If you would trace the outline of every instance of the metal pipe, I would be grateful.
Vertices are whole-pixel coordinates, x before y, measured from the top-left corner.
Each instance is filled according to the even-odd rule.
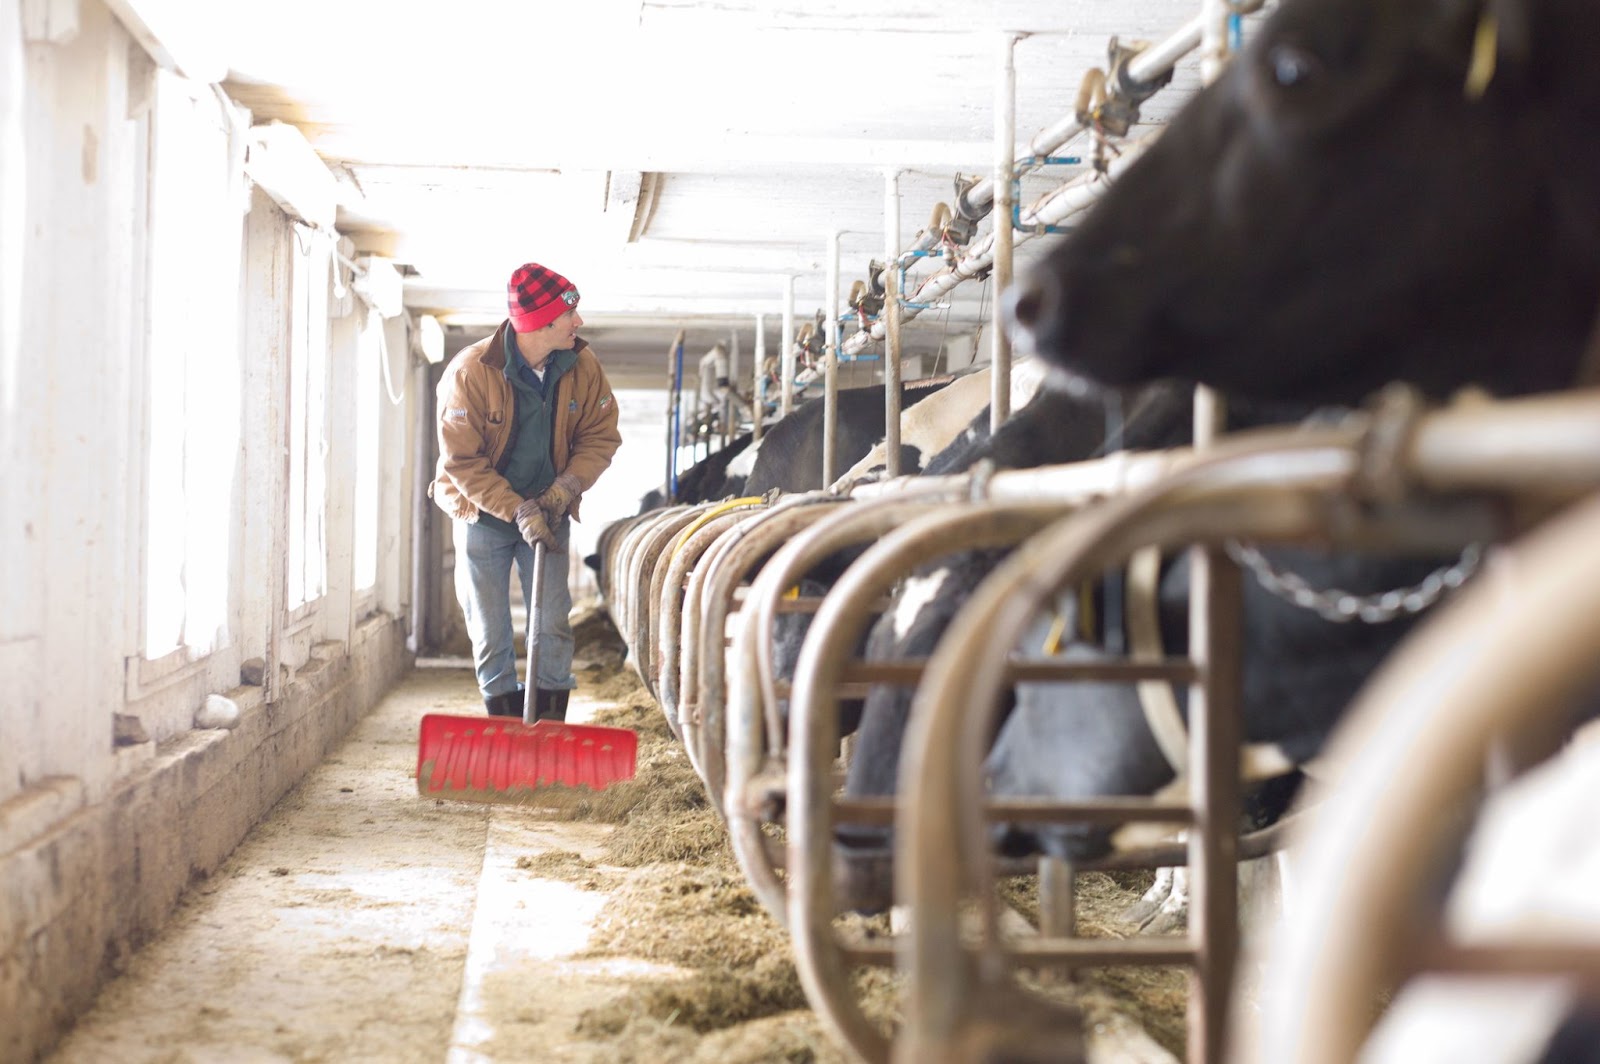
[[[891,271],[887,274],[884,301],[884,316],[886,324],[885,347],[885,409],[886,413],[884,451],[886,477],[895,478],[901,476],[901,418],[903,382],[902,377],[902,315],[898,271]]]
[[[624,597],[621,593],[624,569],[623,562],[631,538],[658,510],[614,521],[601,530],[597,545],[602,558],[598,582],[605,609],[619,633],[626,630],[623,606]]]
[[[1028,540],[975,590],[938,646],[914,701],[901,764],[918,767],[903,784],[905,804],[895,832],[897,897],[916,915],[901,958],[908,981],[906,1024],[895,1050],[899,1061],[953,1060],[944,1046],[960,1046],[971,1052],[981,1018],[972,1007],[980,997],[980,970],[959,929],[963,900],[988,895],[987,837],[981,812],[983,759],[1004,679],[1005,660],[1037,613],[1063,588],[1095,577],[1142,544],[1162,545],[1240,534],[1269,538],[1320,535],[1324,513],[1317,492],[1349,485],[1358,466],[1352,452],[1327,446],[1276,450],[1266,462],[1257,455],[1237,455],[1231,464],[1212,462],[1167,479],[1157,489],[1087,507]]]
[[[888,170],[885,175],[885,226],[886,262],[890,266],[884,270],[883,312],[885,323],[884,384],[885,392],[885,440],[886,472],[889,477],[900,476],[902,357],[901,312],[899,301],[898,269],[891,267],[900,241],[900,170]]]
[[[822,468],[822,484],[833,484],[836,470],[839,323],[840,243],[842,231],[835,229],[828,235],[828,249],[824,364],[825,374],[825,399]]]
[[[680,669],[680,720],[684,721],[685,744],[691,748],[691,758],[698,766],[711,801],[725,817],[726,758],[724,747],[724,704],[726,693],[722,682],[728,650],[727,621],[728,601],[717,602],[719,591],[732,598],[725,576],[727,560],[765,511],[746,512],[736,533],[720,536],[691,572],[684,598],[686,634]],[[745,576],[741,571],[735,587]]]
[[[659,526],[647,552],[642,555],[640,570],[641,582],[636,597],[639,607],[639,615],[635,625],[644,665],[650,672],[651,682],[647,685],[672,724],[674,733],[682,740],[676,725],[676,714],[662,700],[662,692],[658,681],[661,674],[661,633],[667,620],[660,612],[662,589],[676,551],[698,521],[718,504],[700,503],[692,506],[681,515],[681,519]]]
[[[1200,76],[1202,85],[1208,85],[1217,79],[1225,68],[1230,54],[1228,24],[1232,10],[1227,0],[1202,0],[1199,18],[1201,25],[1200,56]]]
[[[784,740],[767,725],[767,712],[773,698],[770,681],[772,631],[755,607],[765,595],[780,597],[789,587],[776,581],[769,563],[755,576],[734,626],[727,689],[725,749],[726,783],[724,807],[734,852],[757,898],[779,923],[787,924],[786,888],[775,872],[761,828],[760,793],[770,784],[781,785],[784,776],[779,759]],[[730,574],[737,573],[787,544],[803,526],[824,516],[826,508],[846,503],[846,499],[806,494],[785,497],[744,533],[737,548],[739,559],[729,558]],[[731,597],[733,588],[724,584],[712,598],[718,604]]]
[[[740,863],[754,862],[760,871],[744,870],[753,883],[770,881],[776,888],[771,897],[773,911],[780,921],[786,919],[782,897],[762,840],[752,781],[768,773],[761,740],[766,715],[759,699],[761,687],[752,677],[756,661],[741,662],[741,654],[754,654],[750,643],[738,644],[737,631],[751,616],[742,609],[734,611],[735,591],[772,553],[814,521],[824,517],[827,507],[789,501],[803,497],[790,495],[766,511],[750,517],[710,563],[701,601],[701,626],[704,631],[727,632],[733,615],[735,631],[723,652],[699,655],[698,693],[702,708],[700,739],[708,789],[720,797]],[[736,673],[740,679],[732,684],[727,681]]]
[[[1478,800],[1486,754],[1495,741],[1554,732],[1570,723],[1570,709],[1594,686],[1596,641],[1600,639],[1600,499],[1590,498],[1501,553],[1498,580],[1492,572],[1465,588],[1448,610],[1413,634],[1359,695],[1325,754],[1339,784],[1326,789],[1309,832],[1299,838],[1304,887],[1296,901],[1303,917],[1285,924],[1266,973],[1278,995],[1264,1014],[1261,1060],[1292,1060],[1309,1064],[1354,1060],[1372,1022],[1370,988],[1394,983],[1417,957],[1400,955],[1404,947],[1429,938],[1430,930],[1416,927],[1418,907],[1457,840],[1440,828]]]
[[[1012,284],[1013,268],[1014,231],[1011,219],[1014,195],[1016,88],[1015,46],[1022,36],[1010,33],[1001,35],[998,73],[996,78],[994,183],[997,209],[993,213],[993,254],[991,314],[991,382],[990,431],[996,433],[1009,415],[1010,407],[1011,348],[1004,324],[1003,297]]]
[[[784,573],[798,572],[845,545],[877,540],[845,573],[823,601],[802,648],[791,693],[788,749],[789,927],[801,981],[815,1010],[863,1060],[883,1060],[887,1056],[883,1039],[861,1011],[852,992],[847,963],[831,925],[836,908],[832,876],[833,762],[838,741],[838,690],[846,662],[868,624],[872,606],[918,563],[951,551],[1009,545],[1049,524],[1059,513],[1058,507],[1021,506],[950,507],[921,501],[882,499],[854,506],[792,541],[768,564]]]
[[[795,375],[795,324],[794,313],[796,277],[792,274],[786,277],[780,350],[781,376],[780,420],[792,412]]]
[[[1398,479],[1434,492],[1516,491],[1562,500],[1600,487],[1600,389],[1452,407],[1422,414],[1411,427],[1358,418],[1343,426],[1316,430],[1319,438],[1355,448],[1364,433],[1394,440],[1398,451],[1385,460],[1399,463]],[[1086,500],[1125,494],[1202,459],[1192,447],[1161,451],[1122,452],[1089,461],[996,473],[984,483],[984,496],[997,500],[1039,497]],[[973,489],[970,474],[913,478],[856,485],[849,492],[853,499],[931,495],[953,498],[967,498]],[[1308,436],[1296,429],[1269,429],[1232,434],[1209,451],[1213,456],[1253,448],[1269,435]]]
[[[1600,460],[1600,390],[1590,389],[1494,402],[1487,405],[1463,404],[1424,414],[1404,439],[1404,466],[1410,477],[1425,488],[1443,491],[1502,490],[1513,486],[1524,492],[1555,493],[1562,496],[1593,489]]]
[[[413,372],[413,450],[412,454],[411,577],[408,648],[414,654],[433,649],[434,642],[426,628],[430,622],[431,583],[437,579],[441,560],[435,557],[433,507],[427,492],[434,474],[433,451],[435,438],[435,395],[430,383],[431,371],[429,363],[419,360]]]
[[[653,546],[655,537],[664,524],[677,521],[688,511],[687,507],[680,505],[648,514],[625,534],[619,553],[615,610],[619,615],[618,630],[630,650],[628,659],[653,697],[655,677],[648,672],[649,646],[641,646],[639,634],[639,614],[643,605],[639,585],[641,576],[647,566],[645,558]]]
[[[619,632],[632,651],[632,617],[635,612],[633,585],[636,566],[635,560],[644,541],[660,521],[669,519],[684,510],[683,506],[670,506],[641,516],[623,535],[617,551],[617,561],[611,581],[615,584],[611,605]],[[629,657],[637,666],[637,654]]]
[[[1188,832],[1191,909],[1190,929],[1197,957],[1190,975],[1186,1057],[1197,1064],[1220,1064],[1228,1017],[1228,993],[1237,956],[1237,842],[1239,734],[1238,703],[1241,611],[1239,570],[1216,545],[1207,545],[1190,548],[1189,619],[1190,655],[1201,672],[1203,681],[1190,685],[1189,767],[1197,823]],[[1201,0],[1201,81],[1208,85],[1222,73],[1228,57],[1228,0]],[[1226,401],[1214,389],[1201,385],[1194,388],[1193,429],[1196,448],[1206,449],[1226,430]]]
[[[1149,45],[1128,61],[1126,68],[1130,79],[1136,83],[1147,83],[1167,75],[1182,57],[1201,44],[1205,16],[1198,14],[1165,38]],[[1066,116],[1037,133],[1030,139],[1026,152],[1015,157],[1018,161],[1050,155],[1085,129],[1074,114]],[[996,192],[992,181],[984,179],[968,190],[965,199],[974,206],[986,206],[993,202]],[[1243,0],[1230,8],[1239,14],[1250,14],[1260,9],[1266,0]],[[1108,97],[1116,97],[1122,94],[1120,85],[1108,82],[1106,89]]]
[[[752,417],[752,444],[759,444],[762,438],[764,425],[765,401],[763,386],[765,379],[766,346],[764,328],[764,314],[756,313],[755,318],[755,344],[752,383],[753,410]]]
[[[1188,831],[1188,861],[1191,888],[1189,932],[1196,956],[1190,975],[1189,1015],[1186,1059],[1201,1064],[1221,1064],[1226,1037],[1229,997],[1238,949],[1237,838],[1241,728],[1240,711],[1242,606],[1239,570],[1220,549],[1213,546],[1192,548],[1190,588],[1190,656],[1202,678],[1189,686],[1189,765],[1195,823]]]
[[[1125,67],[1129,80],[1135,84],[1148,83],[1167,75],[1181,58],[1201,43],[1204,18],[1197,15],[1165,38],[1149,45],[1128,61]],[[1049,156],[1083,131],[1084,127],[1074,112],[1034,134],[1023,154],[1013,153],[1013,160],[1018,163]],[[964,203],[962,213],[975,220],[983,215],[996,198],[996,184],[993,178],[984,177],[967,189],[961,199]],[[1266,0],[1240,0],[1232,9],[1239,15],[1252,13],[1261,8]],[[1113,81],[1106,86],[1107,96],[1114,98],[1125,94],[1121,82]],[[926,233],[923,240],[905,252],[927,251],[933,242]],[[902,255],[895,252],[886,265],[887,270]],[[1060,219],[1040,220],[1046,225]],[[859,351],[858,347],[849,349],[845,353]],[[882,339],[881,331],[872,339]]]
[[[696,504],[652,525],[634,554],[630,586],[629,630],[638,668],[652,697],[659,698],[656,632],[658,620],[654,606],[659,597],[658,573],[666,567],[661,562],[673,538],[706,508],[706,504]],[[677,729],[675,716],[667,716],[675,736]]]
[[[666,472],[664,483],[666,502],[670,505],[676,502],[677,482],[676,477],[677,447],[680,428],[683,346],[685,338],[685,330],[680,329],[669,349],[667,370],[669,402],[667,425]]]
[[[707,552],[713,549],[722,534],[747,516],[746,512],[734,511],[714,517],[680,540],[665,564],[657,602],[658,624],[658,700],[664,712],[679,723],[678,731],[695,772],[704,780],[707,774],[699,759],[700,748],[696,735],[698,724],[693,704],[696,697],[689,682],[694,660],[707,633],[701,631],[696,601],[691,601],[686,585]]]
[[[723,392],[721,415],[721,441],[718,449],[725,448],[736,434],[737,407],[735,401],[737,394],[737,381],[740,370],[740,336],[737,325],[730,330],[730,335],[726,379],[729,385]]]
[[[1108,164],[1107,172],[1086,174],[1063,184],[1021,212],[1020,229],[1013,237],[1013,245],[1030,241],[1040,234],[1033,228],[1051,225],[1093,205],[1109,188],[1112,182],[1141,156],[1156,135],[1154,131],[1140,139],[1125,145],[1120,154]],[[905,318],[915,317],[925,305],[930,304],[966,280],[987,270],[993,262],[995,235],[991,232],[988,236],[969,245],[966,255],[949,268],[927,278],[906,301]],[[845,355],[858,353],[883,336],[884,324],[881,320],[852,335],[841,347]]]

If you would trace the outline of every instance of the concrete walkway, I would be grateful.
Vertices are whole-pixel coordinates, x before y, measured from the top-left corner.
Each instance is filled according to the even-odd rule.
[[[578,1014],[620,991],[618,974],[645,968],[618,959],[570,961],[585,944],[591,921],[608,896],[565,882],[536,879],[517,862],[554,848],[598,859],[604,826],[542,822],[520,808],[425,799],[417,794],[414,777],[418,720],[426,712],[482,713],[471,673],[467,668],[422,668],[389,693],[330,758],[272,810],[216,875],[196,883],[163,934],[140,950],[50,1059],[53,1064],[260,1064],[283,1062],[452,1062],[609,1059],[573,1035]],[[596,705],[575,697],[571,720],[590,719]]]

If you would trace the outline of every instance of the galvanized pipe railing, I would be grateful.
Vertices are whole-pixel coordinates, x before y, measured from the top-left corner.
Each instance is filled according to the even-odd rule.
[[[796,511],[782,526],[772,525],[778,539],[766,540],[766,525],[751,534],[764,536],[759,545],[776,551],[752,581],[735,623],[727,660],[726,741],[727,779],[725,805],[735,850],[754,890],[779,920],[788,922],[788,904],[774,873],[761,827],[770,795],[785,793],[787,770],[784,763],[788,735],[778,715],[779,694],[772,653],[778,603],[802,577],[830,555],[881,535],[914,511],[926,510],[929,501],[886,500],[871,506],[832,496],[819,496],[825,506]],[[725,582],[712,597],[713,604],[731,601],[731,588]],[[708,678],[706,690],[718,681]]]
[[[696,714],[681,702],[680,687],[684,656],[697,650],[701,636],[697,611],[686,608],[686,585],[691,574],[724,533],[749,515],[749,508],[739,508],[712,517],[692,529],[686,528],[676,541],[663,565],[658,564],[657,572],[660,576],[656,611],[658,619],[656,630],[659,693],[657,698],[669,719],[676,722],[692,765],[703,780],[706,774],[699,760],[699,748],[689,727]]]
[[[657,682],[659,672],[655,634],[659,620],[655,615],[655,605],[659,598],[658,571],[663,568],[662,560],[678,533],[697,518],[705,504],[686,508],[652,523],[638,544],[631,559],[629,598],[630,627],[625,637],[634,650],[638,669],[653,697],[659,697]],[[676,735],[676,719],[668,717],[669,723]]]
[[[683,641],[677,667],[678,715],[685,744],[706,785],[710,799],[722,812],[722,785],[724,770],[721,750],[708,751],[704,738],[707,707],[701,685],[702,662],[706,657],[719,661],[725,656],[725,624],[719,620],[714,628],[707,621],[706,589],[711,586],[724,560],[749,530],[769,517],[775,509],[764,500],[751,499],[743,501],[736,522],[722,529],[693,565],[683,586],[681,610]],[[715,722],[720,736],[720,707],[717,706]]]
[[[1591,396],[1530,399],[1493,411],[1452,411],[1419,419],[1373,415],[1341,431],[1224,440],[1209,456],[1149,489],[1084,510],[1031,540],[979,588],[945,637],[917,697],[904,764],[916,765],[897,832],[900,891],[916,915],[903,963],[910,979],[905,1039],[896,1057],[911,1060],[967,1059],[990,1030],[964,1004],[987,996],[977,974],[1004,968],[996,936],[977,958],[966,952],[954,914],[964,897],[986,898],[980,754],[1000,688],[1008,681],[1004,656],[1048,597],[1121,561],[1140,546],[1216,541],[1237,536],[1263,541],[1332,541],[1355,546],[1454,547],[1495,533],[1501,512],[1485,505],[1474,524],[1455,512],[1447,522],[1397,508],[1370,514],[1336,505],[1346,495],[1363,497],[1413,484],[1481,490],[1496,479],[1448,457],[1438,468],[1406,460],[1422,454],[1451,455],[1449,443],[1473,436],[1475,414],[1490,414],[1475,430],[1493,433],[1488,424],[1536,424],[1535,410],[1565,421],[1575,434],[1538,427],[1549,474],[1542,487],[1549,491],[1586,467],[1591,483],[1600,471],[1600,428],[1582,423],[1600,412]],[[1233,946],[1232,889],[1214,892],[1192,933],[1197,967],[1210,995],[1223,995]],[[1212,782],[1236,779],[1237,720],[1197,745],[1191,774]],[[1191,859],[1231,854],[1232,828],[1197,811],[1197,835],[1218,837],[1191,843]],[[1208,1060],[1219,1059],[1222,1037],[1215,1010],[1200,1000],[1206,1014],[1192,1043]],[[1224,645],[1202,669],[1204,686],[1217,686],[1219,660],[1234,656]],[[1192,724],[1202,730],[1221,715],[1192,713]],[[1525,491],[1533,480],[1525,463],[1514,484]],[[1538,449],[1525,441],[1517,448],[1525,458]],[[1208,703],[1216,706],[1224,692],[1212,689]]]
[[[640,555],[662,524],[678,519],[688,507],[671,507],[645,516],[625,534],[618,548],[614,582],[616,586],[612,608],[619,632],[629,650],[629,659],[635,671],[653,695],[653,679],[648,670],[649,648],[639,645],[637,630],[641,604],[639,588],[641,577]]]
[[[1035,617],[1059,592],[1126,560],[1134,546],[1184,543],[1219,519],[1231,522],[1227,534],[1314,534],[1324,510],[1279,485],[1347,480],[1355,464],[1347,452],[1325,446],[1300,452],[1298,474],[1282,472],[1283,451],[1267,466],[1253,456],[1235,460],[1235,468],[1202,464],[1148,490],[1081,510],[1026,542],[978,588],[941,641],[915,700],[903,763],[917,769],[901,782],[906,801],[896,829],[897,894],[913,907],[914,920],[902,954],[902,968],[907,974],[906,1023],[894,1048],[896,1060],[951,1061],[976,1059],[993,1030],[971,1007],[1000,970],[989,879],[981,768],[994,712],[1006,681],[1004,663]],[[958,910],[968,900],[976,900],[989,915],[984,955],[973,955],[956,924]],[[1232,972],[1208,972],[1206,931],[1219,923],[1203,914],[1187,945],[1200,982],[1225,988]],[[1264,503],[1240,487],[1239,466],[1273,474],[1273,488]],[[1198,812],[1191,838],[1218,826]],[[1207,706],[1226,705],[1230,692],[1210,690]],[[1204,732],[1204,714],[1191,713],[1191,729]],[[1173,499],[1199,500],[1210,508],[1174,505]],[[1210,686],[1216,677],[1202,674],[1199,688]]]
[[[1154,83],[1167,75],[1181,58],[1201,44],[1206,22],[1204,14],[1195,16],[1165,38],[1149,45],[1125,63],[1126,79],[1109,79],[1106,89],[1108,99],[1127,98],[1130,90]],[[1023,154],[1015,156],[1012,170],[1051,155],[1085,130],[1084,117],[1074,112],[1033,135]],[[963,261],[967,265],[955,268],[948,284],[932,285],[932,278],[922,284],[910,301],[927,304],[982,270],[992,260],[995,235],[992,231],[983,243],[989,250],[980,252],[977,245],[970,247]],[[989,210],[996,197],[998,181],[986,175],[965,191],[960,207],[964,215],[976,220]],[[1073,212],[1046,204],[1076,184],[1071,181],[1037,202],[1023,219],[1024,225],[1051,225]],[[842,354],[856,354],[884,337],[885,323],[881,320],[851,336],[841,347]],[[910,248],[886,262],[885,272],[896,270],[895,260],[903,255],[926,251],[938,242],[938,234],[924,231]],[[1261,7],[1265,0],[1242,0],[1229,6],[1236,14],[1250,14]],[[1033,238],[1033,232],[1018,233],[1018,243]],[[914,317],[918,310],[907,307],[906,318]]]
[[[730,663],[726,707],[709,705],[710,692],[722,685],[715,674],[702,681],[708,702],[707,724],[702,730],[702,761],[709,766],[720,762],[724,769],[723,807],[736,857],[759,901],[780,924],[787,921],[785,889],[761,826],[765,821],[762,805],[768,766],[756,653],[759,641],[747,633],[755,614],[751,608],[761,579],[759,573],[746,595],[725,660]],[[747,528],[720,567],[715,586],[709,593],[714,617],[720,616],[725,627],[735,589],[763,558],[777,551],[805,527],[823,518],[829,509],[848,504],[846,499],[819,495],[797,498],[787,507],[784,500]],[[716,712],[725,713],[721,734],[717,729]],[[782,595],[792,583],[777,587],[771,594]],[[770,643],[771,630],[762,633]],[[769,644],[764,658],[771,660]],[[715,744],[721,739],[720,757]]]
[[[1591,943],[1531,946],[1505,939],[1444,946],[1438,919],[1418,921],[1418,910],[1454,840],[1440,826],[1453,823],[1482,786],[1484,764],[1494,743],[1555,732],[1600,676],[1594,649],[1600,641],[1600,496],[1592,495],[1521,541],[1500,549],[1497,565],[1515,578],[1483,579],[1465,588],[1450,609],[1411,637],[1361,694],[1327,752],[1337,777],[1300,838],[1304,881],[1297,920],[1284,926],[1268,965],[1271,1011],[1263,1014],[1264,1041],[1253,1056],[1242,1046],[1235,1059],[1323,1064],[1355,1060],[1372,1024],[1372,987],[1389,986],[1420,970],[1574,977],[1600,987],[1600,949]]]
[[[688,506],[680,505],[647,513],[633,520],[619,545],[617,567],[613,578],[616,583],[614,608],[618,615],[618,626],[625,639],[629,638],[637,611],[637,598],[638,568],[635,563],[639,549],[662,521],[669,520],[685,512]]]
[[[789,925],[802,982],[813,1007],[839,1038],[864,1061],[887,1061],[890,1044],[864,1014],[851,991],[850,959],[832,928],[838,910],[833,889],[833,830],[836,822],[832,764],[839,739],[837,690],[845,681],[856,644],[870,622],[873,605],[916,565],[949,552],[1012,545],[1059,515],[1059,505],[1020,505],[952,506],[880,499],[875,506],[865,504],[825,532],[878,540],[847,571],[822,604],[803,647],[791,696],[788,751]]]
[[[783,498],[773,507],[742,524],[724,539],[728,546],[706,562],[704,587],[701,593],[701,629],[707,632],[725,633],[721,646],[698,655],[697,686],[701,723],[697,739],[710,793],[727,811],[726,787],[729,776],[727,713],[728,691],[726,681],[730,657],[734,654],[733,641],[727,633],[739,587],[744,586],[761,563],[798,532],[823,517],[839,500],[816,495]],[[746,730],[758,733],[759,724]]]
[[[692,506],[675,518],[657,525],[650,540],[646,543],[637,560],[639,579],[636,597],[639,618],[634,629],[644,663],[649,673],[651,694],[660,700],[659,678],[661,674],[660,633],[666,621],[658,609],[666,576],[676,547],[681,544],[683,537],[717,504],[701,503]],[[668,720],[677,735],[676,714],[668,713]]]
[[[733,528],[724,531],[703,554],[691,572],[684,588],[682,610],[684,635],[678,670],[678,713],[685,744],[707,787],[708,795],[721,813],[723,768],[720,748],[708,762],[705,729],[707,705],[702,693],[701,675],[705,658],[724,658],[726,651],[725,630],[711,626],[706,619],[708,608],[706,592],[729,552],[740,539],[739,530],[759,519],[763,511],[750,509]]]

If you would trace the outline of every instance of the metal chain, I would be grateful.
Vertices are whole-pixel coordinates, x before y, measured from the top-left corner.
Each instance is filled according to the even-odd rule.
[[[1398,617],[1418,614],[1430,607],[1448,591],[1460,588],[1474,573],[1482,560],[1482,545],[1468,544],[1454,564],[1436,569],[1415,585],[1361,596],[1338,588],[1318,589],[1311,587],[1299,574],[1277,568],[1255,547],[1230,540],[1224,544],[1226,552],[1237,564],[1251,572],[1259,584],[1270,593],[1302,608],[1312,610],[1328,621],[1342,623],[1358,620],[1368,624],[1386,623]]]

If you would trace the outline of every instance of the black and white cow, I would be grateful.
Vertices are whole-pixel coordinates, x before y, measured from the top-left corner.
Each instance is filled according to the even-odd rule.
[[[784,493],[818,490],[827,486],[822,479],[825,400],[821,396],[807,401],[766,430],[757,459],[743,488],[748,495],[761,495],[774,489]],[[866,455],[885,436],[884,387],[878,385],[838,390],[835,433],[835,469],[848,468]],[[904,411],[947,386],[953,378],[944,377],[906,383],[902,386],[901,407]]]
[[[1583,134],[1600,120],[1600,72],[1591,43],[1600,38],[1600,7],[1582,0],[1286,0],[1222,77],[1194,99],[1075,229],[1028,277],[1014,303],[1015,316],[1041,357],[1101,384],[1119,386],[1165,378],[1204,382],[1234,396],[1314,403],[1353,402],[1397,378],[1439,397],[1471,384],[1505,395],[1559,389],[1592,374],[1594,328],[1600,301],[1600,139]],[[1245,704],[1247,733],[1286,742],[1297,756],[1315,747],[1336,711],[1399,630],[1326,625],[1319,634],[1264,621],[1280,612],[1247,582]],[[1092,725],[1072,711],[1033,718],[1012,742],[1003,735],[994,762],[996,786],[1019,792],[1084,795],[1127,784],[1104,763],[1041,764],[1030,752]],[[1323,574],[1328,581],[1360,591],[1371,566]],[[1270,736],[1250,713],[1271,701],[1276,722]],[[1095,845],[1087,836],[1053,844],[1075,853]]]
[[[986,366],[957,376],[935,396],[918,402],[904,413],[901,419],[901,475],[914,475],[923,471],[923,466],[967,433],[971,435],[978,431],[986,435],[992,390],[991,366]],[[1010,409],[1021,409],[1038,390],[1048,367],[1042,360],[1024,357],[1017,360],[1010,369]],[[840,489],[882,477],[887,469],[886,440],[880,442],[835,481]],[[980,414],[984,417],[981,429],[975,429],[974,424]]]
[[[1020,684],[1005,714],[986,771],[994,794],[1064,798],[1154,793],[1174,778],[1174,771],[1146,724],[1135,689],[1121,684]],[[1318,751],[1349,699],[1414,621],[1403,616],[1381,625],[1331,623],[1247,580],[1243,605],[1243,731],[1247,741],[1278,746],[1286,763],[1302,763]],[[1109,439],[1102,393],[1048,386],[988,440],[959,446],[930,464],[929,473],[956,472],[983,459],[1003,470],[1084,460],[1117,449],[1152,450],[1185,445],[1193,438],[1190,389],[1174,384],[1157,384],[1118,396],[1119,421]],[[869,658],[929,656],[963,602],[1004,556],[1002,551],[979,551],[937,560],[909,577],[868,638]],[[853,796],[892,796],[900,785],[900,748],[912,696],[905,688],[878,687],[867,698],[847,773],[846,792]],[[1274,564],[1291,568],[1315,586],[1341,587],[1359,595],[1417,583],[1446,559],[1384,560],[1273,549],[1264,553]],[[888,903],[890,838],[883,828],[840,828],[840,893],[851,904],[868,911]],[[1045,830],[1010,828],[996,840],[1002,852],[1017,854],[1042,851],[1077,860],[1106,853],[1110,835],[1103,829],[1074,826]],[[1161,636],[1168,653],[1184,654],[1188,640],[1188,568],[1182,555],[1164,566],[1159,589]],[[1233,424],[1240,428],[1294,423],[1310,412],[1297,404],[1238,402],[1232,403]],[[1084,641],[1065,650],[1067,657],[1091,658],[1106,655],[1100,643]],[[1186,691],[1174,691],[1181,708]]]
[[[1488,10],[1480,3],[1385,4],[1369,0],[1289,0],[1218,83],[1203,92],[1018,290],[1013,313],[1039,355],[1101,385],[1126,388],[1165,378],[1208,383],[1234,396],[1293,400],[1303,404],[1356,401],[1399,375],[1438,395],[1468,382],[1511,393],[1563,386],[1574,378],[1600,295],[1595,152],[1557,129],[1588,129],[1595,97],[1589,89],[1530,110],[1549,86],[1580,75],[1570,46],[1540,43],[1535,27],[1555,17],[1597,23],[1574,2],[1491,3],[1500,37],[1473,65],[1472,44]],[[1020,685],[990,757],[988,775],[996,793],[1071,797],[1152,792],[1173,776],[1127,686]],[[1246,738],[1278,741],[1299,757],[1315,750],[1346,702],[1405,626],[1334,626],[1246,585],[1244,723]],[[957,606],[993,565],[993,554],[955,559],[910,580],[872,640],[905,655],[930,653]],[[853,795],[893,794],[908,695],[880,690],[868,701],[846,787]],[[991,443],[1031,439],[1035,463],[1088,458],[1051,438],[1062,418],[1045,411],[1074,400],[1057,393],[1041,396]],[[848,895],[859,903],[880,884],[888,842],[880,831],[847,828],[840,834]],[[1002,844],[1012,850],[1041,848],[1079,859],[1105,849],[1104,830],[1070,827],[1042,834],[1014,829]],[[1162,582],[1163,639],[1171,649],[1184,646],[1185,582],[1180,566],[1170,566]],[[1367,591],[1372,564],[1315,559],[1322,581]],[[1408,583],[1420,574],[1399,563],[1382,567],[1380,586]],[[1068,653],[1097,657],[1099,648],[1082,644]],[[1150,446],[1135,430],[1122,445]],[[1519,252],[1531,234],[1536,262]],[[1181,409],[1166,429],[1188,427]]]
[[[1225,391],[1237,413],[1249,398],[1313,405],[1356,402],[1393,379],[1404,379],[1437,397],[1469,384],[1507,395],[1561,388],[1594,375],[1591,344],[1600,285],[1600,141],[1585,134],[1600,122],[1600,69],[1591,51],[1600,34],[1600,9],[1585,0],[1286,0],[1221,80],[1203,92],[1018,290],[1013,313],[1041,357],[1103,385],[1127,389],[1161,379],[1203,382]],[[997,792],[1072,796],[1150,792],[1171,775],[1125,689],[1101,685],[1023,685],[991,755],[988,772]],[[1352,693],[1405,628],[1333,625],[1289,607],[1247,580],[1245,606],[1245,736],[1276,741],[1297,758],[1315,750]],[[1307,578],[1359,591],[1411,583],[1436,564],[1301,558]],[[893,791],[899,733],[886,716],[890,748],[866,758],[859,738],[849,786],[858,795]],[[1104,850],[1103,832],[1072,829],[1042,834],[1014,829],[1002,844],[1082,856]],[[840,839],[868,878],[887,855],[882,834],[857,829]],[[1174,614],[1183,580],[1174,566],[1162,582],[1163,629],[1170,648],[1184,645]]]
[[[1600,306],[1600,95],[1600,4],[1577,0],[1286,0],[1217,81],[1200,92],[1105,196],[1015,290],[1013,313],[1041,357],[1105,384],[1126,385],[1168,377],[1199,381],[1234,395],[1352,404],[1399,376],[1440,398],[1467,383],[1504,395],[1561,389],[1596,369],[1583,363]]]
[[[741,468],[744,461],[748,460],[754,438],[752,433],[746,432],[734,438],[724,447],[696,463],[677,476],[675,499],[680,503],[694,503],[714,501],[737,495],[742,491],[748,468]],[[638,512],[642,514],[666,505],[666,492],[662,487],[651,491],[642,498]]]

